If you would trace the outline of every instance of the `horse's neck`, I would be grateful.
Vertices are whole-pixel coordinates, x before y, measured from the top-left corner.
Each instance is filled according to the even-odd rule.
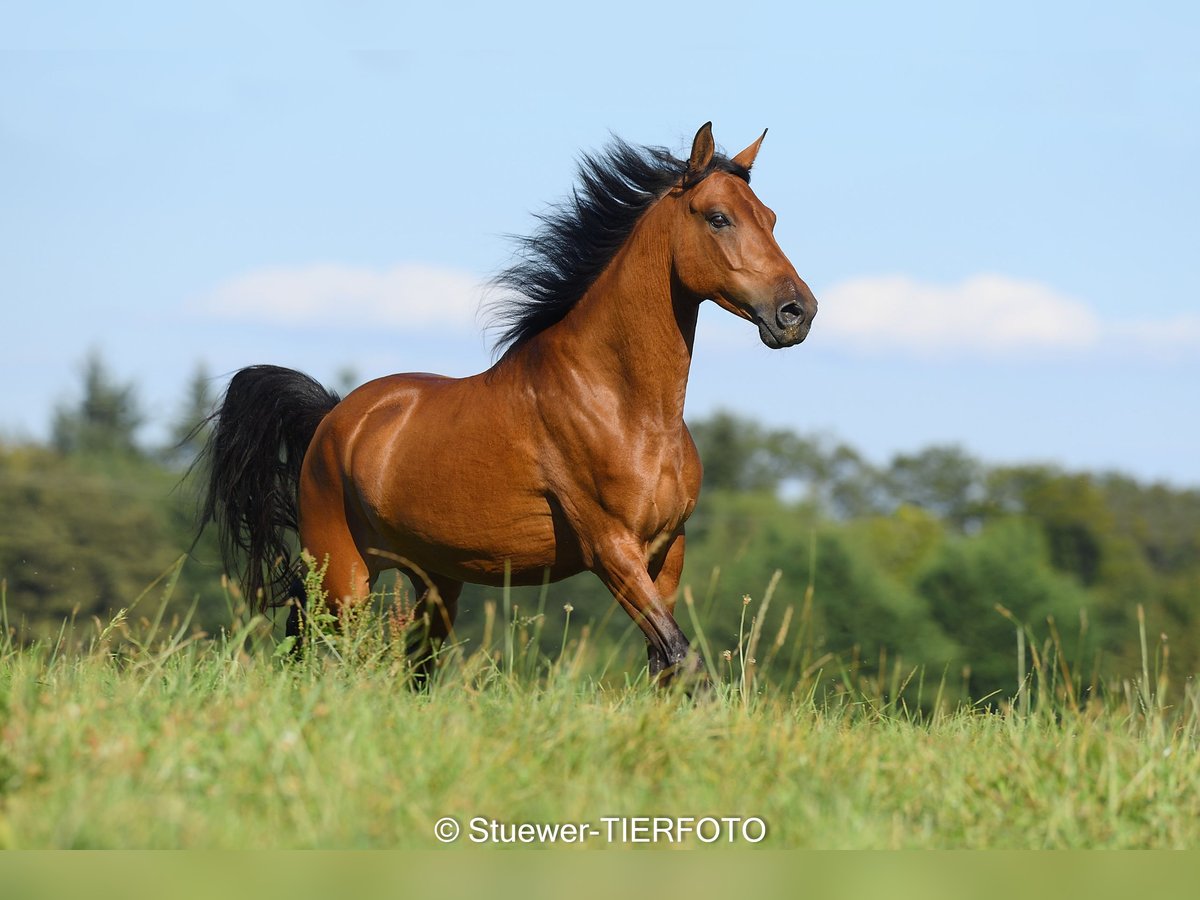
[[[636,412],[639,423],[650,427],[681,422],[698,313],[697,304],[672,283],[670,254],[663,234],[658,229],[639,227],[568,316],[552,328],[554,348],[580,381],[586,381],[593,390],[601,387],[616,399],[625,412]]]

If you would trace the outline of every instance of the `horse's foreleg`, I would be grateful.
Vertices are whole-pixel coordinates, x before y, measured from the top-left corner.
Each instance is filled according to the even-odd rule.
[[[683,569],[685,552],[685,534],[681,531],[670,540],[665,550],[652,560],[649,569],[649,574],[664,610],[673,618],[677,597],[677,592]],[[652,678],[657,677],[672,663],[654,642],[648,640],[648,654],[649,672]]]
[[[626,611],[642,630],[648,642],[652,672],[664,685],[675,673],[677,668],[687,660],[690,648],[688,640],[673,618],[673,599],[665,599],[650,574],[639,542],[631,538],[612,542],[601,550],[594,570]],[[663,579],[663,571],[668,569],[667,560],[682,566],[683,543],[677,537],[678,551],[672,545],[657,576]],[[667,586],[671,579],[669,570],[662,586]],[[677,553],[678,560],[672,560],[672,552]],[[674,577],[677,585],[678,575],[677,571]]]
[[[419,596],[414,608],[411,638],[407,648],[407,655],[413,666],[413,685],[418,688],[426,686],[433,673],[436,661],[436,651],[452,632],[457,612],[458,600],[464,585],[460,582],[433,575],[411,573],[405,570]]]

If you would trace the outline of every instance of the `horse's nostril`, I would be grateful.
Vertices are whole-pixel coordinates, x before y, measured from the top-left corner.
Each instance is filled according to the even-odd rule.
[[[777,322],[780,327],[786,328],[790,328],[803,321],[804,317],[803,311],[798,304],[789,302],[780,307],[777,312]]]

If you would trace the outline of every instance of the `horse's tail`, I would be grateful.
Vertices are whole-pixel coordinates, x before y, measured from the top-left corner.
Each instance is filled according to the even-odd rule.
[[[246,597],[264,609],[284,601],[294,589],[296,562],[289,536],[298,531],[298,488],[302,461],[319,423],[341,399],[304,373],[281,367],[262,365],[244,368],[234,375],[216,412],[210,417],[211,435],[197,463],[208,467],[199,527],[216,522],[224,570],[237,576]]]

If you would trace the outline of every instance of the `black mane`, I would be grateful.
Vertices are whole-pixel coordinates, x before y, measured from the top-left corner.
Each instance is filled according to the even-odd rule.
[[[566,316],[625,242],[640,218],[655,201],[684,180],[689,165],[662,148],[633,146],[617,138],[601,156],[585,155],[578,166],[579,183],[569,198],[538,217],[541,226],[529,237],[517,237],[517,261],[497,275],[492,284],[507,294],[491,308],[501,332],[494,345],[498,353],[511,350]],[[730,173],[749,182],[749,170],[718,153],[705,171],[689,176],[683,186],[687,189],[715,171]]]

